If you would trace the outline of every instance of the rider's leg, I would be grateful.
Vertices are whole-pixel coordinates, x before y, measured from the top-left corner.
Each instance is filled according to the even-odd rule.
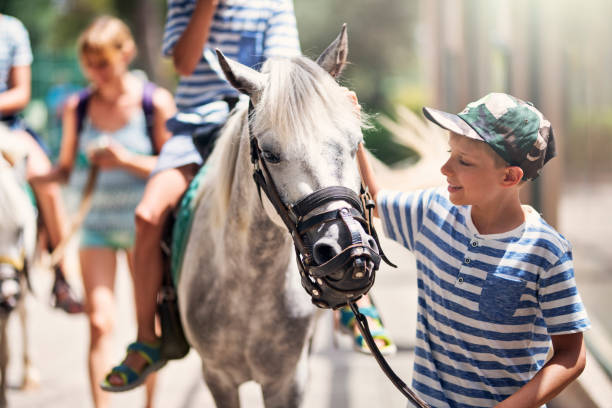
[[[144,408],[152,408],[154,405],[155,388],[157,383],[157,373],[155,372],[148,376],[145,382],[145,403]],[[133,251],[127,251],[127,259],[128,265],[133,282],[135,282],[134,277],[134,272]]]
[[[88,359],[90,387],[94,406],[98,408],[109,406],[110,400],[109,395],[101,390],[98,385],[109,368],[110,354],[112,346],[112,334],[115,322],[114,315],[114,286],[116,271],[116,253],[114,249],[101,247],[88,247],[80,250],[80,257],[86,303],[86,312],[89,320],[90,340]]]
[[[34,191],[51,246],[54,249],[68,234],[68,225],[60,189],[58,183],[34,183],[32,187]],[[20,138],[27,146],[28,151],[27,172],[27,178],[29,179],[35,176],[48,173],[51,168],[51,163],[46,154],[30,134],[25,131],[15,131]],[[53,288],[56,304],[67,312],[76,313],[82,311],[82,305],[75,300],[63,272],[63,262],[60,262],[59,267],[55,269],[55,280]]]
[[[68,232],[68,225],[65,214],[60,189],[57,183],[35,183],[33,187],[49,237],[52,246],[57,245]],[[48,173],[51,168],[51,163],[43,150],[27,132],[23,131],[18,131],[20,137],[28,146],[27,178],[29,179],[35,176]]]
[[[165,222],[170,212],[174,209],[195,173],[196,168],[193,164],[176,169],[168,169],[155,174],[148,182],[142,199],[135,211],[136,227],[136,236],[134,246],[134,285],[138,328],[137,340],[141,342],[153,343],[158,340],[155,330],[156,298],[161,285],[163,270],[160,243]],[[137,353],[132,352],[127,355],[124,363],[135,371],[140,373],[147,362]],[[124,384],[123,378],[116,374],[112,374],[108,379],[109,383],[116,386]]]

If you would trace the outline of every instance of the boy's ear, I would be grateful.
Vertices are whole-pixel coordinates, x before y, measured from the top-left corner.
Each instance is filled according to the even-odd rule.
[[[523,170],[518,166],[509,166],[505,168],[505,176],[503,181],[504,185],[509,187],[518,184],[522,180],[523,176]]]

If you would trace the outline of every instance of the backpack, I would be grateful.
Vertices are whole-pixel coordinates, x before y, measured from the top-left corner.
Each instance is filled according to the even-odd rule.
[[[154,123],[154,116],[153,95],[157,86],[153,83],[148,81],[144,83],[142,98],[142,107],[145,118],[147,136],[150,138],[154,153],[158,154],[154,139],[153,131]],[[77,119],[77,138],[78,138],[82,130],[84,119],[87,113],[87,108],[92,92],[90,88],[85,88],[78,92],[78,104],[76,109]]]

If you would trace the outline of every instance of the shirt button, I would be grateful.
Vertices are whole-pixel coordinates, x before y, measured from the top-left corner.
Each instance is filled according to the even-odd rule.
[[[459,277],[458,279],[458,283],[461,283],[459,284],[463,283],[464,280],[463,277]]]
[[[478,245],[478,241],[474,240],[471,242],[472,247],[477,247]]]
[[[465,258],[464,262],[466,263],[464,264],[468,264],[472,261],[471,260],[470,258]]]

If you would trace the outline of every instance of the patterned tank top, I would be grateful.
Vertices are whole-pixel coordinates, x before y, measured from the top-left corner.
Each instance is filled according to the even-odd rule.
[[[146,180],[124,170],[112,169],[100,171],[95,189],[92,198],[92,205],[83,223],[83,228],[105,234],[119,232],[134,232],[134,211],[142,196],[145,188]],[[84,117],[83,128],[79,136],[79,144],[75,166],[70,182],[70,187],[80,194],[86,183],[90,165],[87,153],[89,147],[106,137],[111,139],[133,153],[144,155],[153,155],[154,151],[151,140],[147,133],[145,117],[142,110],[138,109],[125,126],[113,132],[107,132],[97,129],[88,117]]]

